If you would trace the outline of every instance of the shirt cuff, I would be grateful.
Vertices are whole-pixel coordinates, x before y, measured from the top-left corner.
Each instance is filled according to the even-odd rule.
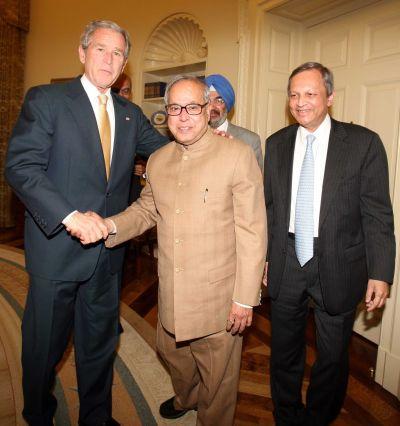
[[[115,235],[117,232],[116,226],[114,221],[111,219],[107,218],[106,220],[108,220],[112,225],[113,226],[112,231],[109,232],[109,235]]]
[[[69,214],[62,220],[62,224],[66,226],[70,220],[73,215],[78,211],[76,210],[75,210]]]
[[[253,309],[252,308],[254,307],[249,305],[238,303],[240,302],[233,301],[234,303],[242,307],[249,308]]]

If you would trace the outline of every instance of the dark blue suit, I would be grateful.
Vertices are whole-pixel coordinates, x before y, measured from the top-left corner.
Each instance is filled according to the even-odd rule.
[[[59,361],[67,344],[73,320],[81,407],[80,422],[94,424],[103,422],[111,413],[112,362],[118,338],[118,303],[120,276],[123,259],[123,248],[107,249],[100,243],[85,247],[67,233],[61,222],[72,211],[92,210],[104,217],[118,213],[127,206],[135,153],[148,157],[154,150],[168,142],[150,124],[139,107],[112,93],[115,113],[115,135],[110,177],[107,182],[103,155],[95,115],[86,93],[78,77],[70,83],[35,87],[28,91],[18,120],[10,140],[6,163],[6,178],[26,207],[25,232],[26,267],[32,279],[23,324],[23,350],[25,417],[31,424],[49,424],[55,409],[55,401],[48,391],[54,379],[54,367]],[[96,360],[91,360],[95,352]]]

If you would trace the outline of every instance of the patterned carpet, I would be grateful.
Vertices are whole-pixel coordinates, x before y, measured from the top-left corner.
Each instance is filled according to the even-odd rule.
[[[169,376],[160,362],[154,350],[154,329],[146,324],[144,320],[123,303],[121,309],[121,322],[124,329],[115,365],[113,392],[113,417],[125,426],[142,425],[167,425],[172,422],[161,419],[158,412],[159,404],[174,394]],[[28,285],[28,277],[25,271],[23,252],[0,244],[0,411],[0,422],[1,426],[12,425],[25,425],[21,414],[23,403],[22,397],[20,356],[21,350],[20,328]],[[65,355],[59,368],[55,391],[58,401],[58,407],[55,420],[57,425],[76,425],[78,416],[78,401],[73,351],[72,345]],[[196,417],[193,411],[174,423],[178,425],[194,425]]]
[[[121,297],[126,303],[121,303],[121,322],[124,328],[115,365],[113,393],[113,415],[123,426],[150,425],[194,425],[196,420],[194,411],[180,419],[168,421],[161,419],[158,413],[159,404],[174,394],[170,380],[155,352],[155,325],[157,321],[157,270],[144,263],[143,277],[133,279],[128,269]],[[0,244],[0,426],[25,425],[21,416],[22,404],[20,354],[21,350],[20,327],[28,285],[28,278],[24,268],[24,258],[21,250]],[[237,406],[234,426],[273,425],[269,382],[270,324],[265,306],[259,306],[255,311],[253,326],[245,335]],[[366,355],[362,346],[352,345],[351,372],[346,400],[340,416],[332,426],[400,426],[400,406],[397,399],[386,392],[370,379],[366,380],[362,372],[365,368],[365,362],[360,362]],[[78,403],[72,346],[65,355],[58,372],[56,392],[59,403],[55,425],[77,425]],[[307,363],[304,392],[308,383],[308,375],[315,356],[313,337],[308,335]],[[367,359],[366,366],[371,365]]]

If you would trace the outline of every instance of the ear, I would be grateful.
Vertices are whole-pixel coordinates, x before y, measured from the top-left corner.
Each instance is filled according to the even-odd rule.
[[[86,55],[85,51],[81,45],[80,44],[78,50],[80,62],[83,64],[85,64]]]
[[[125,59],[124,63],[121,70],[121,75],[124,70],[127,64],[128,59]]]
[[[328,107],[332,106],[335,95],[335,94],[334,90],[330,96],[328,96],[327,101],[327,103]]]

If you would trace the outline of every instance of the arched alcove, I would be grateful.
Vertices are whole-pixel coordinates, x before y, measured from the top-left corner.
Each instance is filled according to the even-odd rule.
[[[207,43],[202,30],[194,17],[186,14],[173,15],[161,22],[153,32],[150,37],[145,50],[144,59],[144,70],[174,67],[187,64],[205,61],[207,57],[208,49]]]
[[[180,13],[169,16],[158,24],[151,34],[146,44],[143,56],[143,91],[142,104],[143,110],[156,126],[162,129],[166,125],[162,122],[163,106],[163,97],[166,85],[176,74],[188,74],[203,77],[206,70],[208,50],[207,40],[201,27],[194,16],[188,14]]]

